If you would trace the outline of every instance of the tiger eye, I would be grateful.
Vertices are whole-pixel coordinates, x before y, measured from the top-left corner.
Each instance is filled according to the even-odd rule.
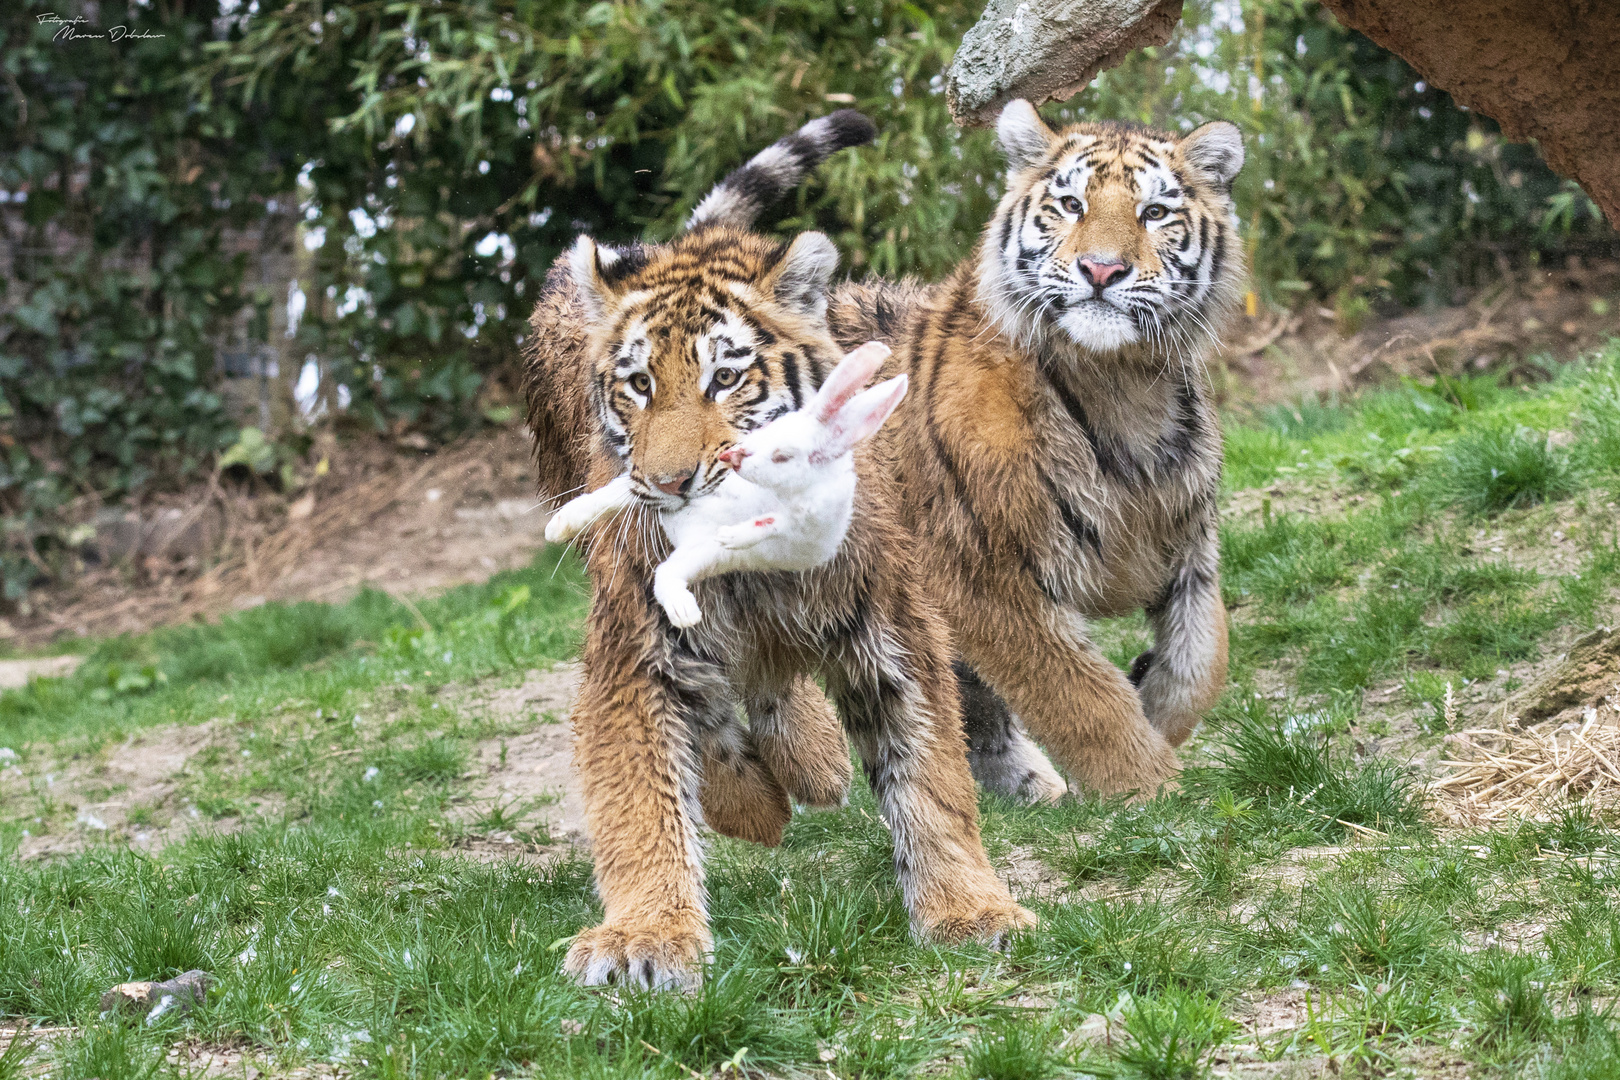
[[[638,372],[630,376],[628,381],[631,388],[639,394],[646,395],[650,392],[651,386],[651,380],[649,375],[643,372]]]
[[[1159,204],[1151,204],[1144,212],[1144,217],[1148,220],[1158,221],[1168,217],[1170,212],[1168,208]]]
[[[723,368],[716,371],[714,378],[715,384],[723,388],[733,386],[738,381],[739,373],[736,369]]]
[[[1065,212],[1077,216],[1081,215],[1083,208],[1081,202],[1077,197],[1071,196],[1064,196],[1060,201],[1060,205]]]

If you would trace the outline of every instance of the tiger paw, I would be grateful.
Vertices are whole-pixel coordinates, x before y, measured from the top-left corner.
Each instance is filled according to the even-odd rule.
[[[1037,745],[1020,731],[1013,729],[1007,743],[997,751],[969,751],[969,762],[974,778],[982,787],[1027,805],[1056,804],[1068,793],[1068,784],[1052,765]]]
[[[1015,932],[1035,926],[1038,920],[1034,914],[1016,903],[1003,889],[977,897],[952,898],[937,911],[930,912],[925,916],[921,929],[923,935],[932,940],[945,943],[976,940],[992,948],[1003,948]]]
[[[580,932],[571,944],[562,967],[566,973],[584,986],[619,984],[654,990],[693,990],[702,983],[702,966],[709,947],[709,936],[700,916],[673,916],[660,919],[652,917],[600,925]]]

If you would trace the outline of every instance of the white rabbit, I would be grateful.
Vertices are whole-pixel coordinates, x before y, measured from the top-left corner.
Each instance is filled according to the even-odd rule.
[[[807,570],[830,561],[842,543],[852,516],[856,477],[852,448],[879,429],[907,393],[908,377],[903,374],[860,392],[890,352],[882,343],[870,342],[846,355],[803,409],[785,415],[748,434],[717,456],[733,470],[713,491],[671,511],[660,511],[660,521],[673,549],[655,571],[654,594],[675,627],[690,627],[703,616],[689,585],[700,579],[734,571]],[[567,541],[598,519],[634,505],[630,476],[626,473],[598,489],[561,506],[546,527],[547,541]]]

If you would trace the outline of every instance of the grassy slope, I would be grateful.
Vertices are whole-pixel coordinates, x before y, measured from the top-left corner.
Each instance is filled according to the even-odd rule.
[[[581,991],[556,974],[563,942],[598,915],[585,860],[562,850],[552,862],[480,864],[455,854],[447,812],[473,741],[496,732],[442,691],[448,683],[515,681],[534,663],[572,654],[585,601],[577,565],[543,554],[533,569],[407,609],[373,593],[344,606],[267,606],[213,627],[186,627],[98,645],[80,675],[0,697],[0,743],[20,750],[24,767],[94,754],[139,727],[220,718],[221,737],[192,764],[182,798],[204,816],[234,814],[254,800],[278,810],[232,835],[199,835],[147,858],[112,842],[81,855],[25,864],[0,855],[0,1013],[78,1027],[39,1052],[64,1077],[169,1075],[166,1051],[187,1039],[238,1046],[281,1069],[324,1059],[363,1075],[691,1076],[731,1061],[770,1072],[869,1077],[906,1075],[1195,1077],[1213,1064],[1259,1069],[1275,1058],[1428,1074],[1620,1076],[1620,1040],[1603,1004],[1620,992],[1620,837],[1585,812],[1486,832],[1435,831],[1404,757],[1357,755],[1358,738],[1385,718],[1366,690],[1387,689],[1434,742],[1447,681],[1497,695],[1548,639],[1609,610],[1619,572],[1612,507],[1620,481],[1620,346],[1534,393],[1474,382],[1378,393],[1341,408],[1299,407],[1232,427],[1229,438],[1230,515],[1222,540],[1234,627],[1234,686],[1197,743],[1180,792],[1139,806],[1089,802],[1031,811],[986,798],[985,833],[994,856],[1034,886],[1043,924],[1003,953],[912,944],[891,875],[888,839],[864,789],[844,812],[799,816],[776,851],[717,839],[710,864],[717,955],[703,992],[687,997]],[[145,1027],[96,1018],[97,993],[118,979],[163,977],[196,966],[218,973],[221,988],[198,1013]],[[0,808],[0,850],[12,849],[23,829],[71,829],[72,813],[37,782],[29,799]],[[1555,526],[1573,561],[1557,575],[1524,556]],[[1143,644],[1139,619],[1098,628],[1121,663]],[[1114,1038],[1094,1042],[1070,1035],[1092,1014],[1112,1013]]]

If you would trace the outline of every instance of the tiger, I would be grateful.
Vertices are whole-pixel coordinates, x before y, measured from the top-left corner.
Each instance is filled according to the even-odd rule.
[[[912,390],[892,421],[892,453],[906,520],[956,637],[974,773],[986,787],[1026,797],[1039,768],[1022,726],[1081,784],[1098,792],[1151,791],[1177,771],[1176,752],[1224,689],[1228,627],[1218,579],[1217,501],[1223,444],[1203,374],[1204,360],[1241,298],[1247,272],[1231,192],[1245,155],[1240,131],[1229,122],[1210,122],[1181,135],[1128,123],[1082,122],[1054,132],[1027,101],[1012,101],[999,114],[996,139],[1006,160],[1005,191],[974,252],[937,285],[870,283],[835,292],[829,313],[833,336],[843,345],[876,337],[894,346],[890,370],[910,373]],[[1144,611],[1155,640],[1123,673],[1090,641],[1086,619]]]
[[[991,942],[1035,923],[991,868],[979,834],[976,791],[962,734],[951,634],[922,576],[887,456],[869,443],[856,451],[857,494],[846,539],[830,563],[802,573],[732,573],[694,583],[703,621],[684,629],[673,626],[652,592],[652,570],[668,553],[656,513],[704,496],[727,475],[720,455],[743,433],[804,405],[842,353],[829,334],[826,307],[838,254],[828,237],[811,231],[783,244],[742,227],[806,169],[838,147],[871,139],[864,117],[834,113],[759,154],[700,203],[683,233],[668,242],[617,249],[582,236],[552,276],[535,313],[525,388],[544,489],[556,495],[628,474],[638,506],[581,534],[595,598],[587,620],[583,683],[571,720],[604,921],[575,935],[563,962],[566,972],[587,985],[624,981],[654,988],[694,986],[710,945],[699,826],[731,812],[738,832],[753,818],[779,830],[780,790],[836,786],[830,758],[847,751],[815,735],[828,712],[813,679],[822,678],[894,840],[894,863],[914,931],[921,938]]]
[[[1183,136],[1131,125],[1090,122],[1054,133],[1027,102],[1010,103],[996,129],[1007,163],[1007,189],[975,252],[940,283],[850,281],[816,294],[834,349],[880,339],[895,350],[885,375],[908,372],[914,389],[862,462],[862,489],[900,506],[894,534],[952,631],[971,773],[986,787],[1020,798],[1057,799],[1067,787],[1027,735],[1033,734],[1081,786],[1100,792],[1153,792],[1177,770],[1176,752],[1225,684],[1226,629],[1216,567],[1215,498],[1220,476],[1221,441],[1200,365],[1237,300],[1245,272],[1230,195],[1244,152],[1235,126],[1209,123]],[[732,652],[698,659],[650,606],[654,532],[626,523],[615,537],[595,536],[588,552],[597,592],[580,716],[619,715],[621,743],[592,766],[593,736],[581,733],[581,760],[611,829],[630,829],[613,803],[644,799],[649,776],[658,781],[659,825],[598,848],[598,881],[615,936],[588,938],[575,973],[589,980],[689,971],[701,897],[692,827],[715,803],[739,820],[778,813],[761,748],[787,716],[825,714],[812,682],[774,678],[762,693],[744,678],[731,684],[751,729],[740,734],[735,706],[712,713],[681,682],[693,672],[725,669]],[[674,274],[673,252],[687,252],[682,278],[707,293],[682,335],[643,323],[652,343],[680,339],[689,352],[589,338],[610,308],[590,308],[592,263],[557,269],[536,314],[526,389],[542,490],[553,495],[604,482],[640,456],[648,499],[686,498],[714,480],[713,462],[726,442],[811,391],[835,354],[800,343],[784,351],[775,327],[736,316],[747,286],[705,275],[748,272],[726,254],[746,248],[738,220],[693,221],[694,233],[666,248],[592,249],[597,266],[643,311],[648,273]],[[767,650],[775,677],[783,632],[796,631],[777,594],[795,596],[780,575],[731,575],[703,584],[704,621],[730,649]],[[1122,673],[1088,639],[1085,619],[1145,610],[1155,644]],[[689,856],[644,860],[635,851],[680,838]],[[675,414],[651,409],[661,382],[687,404]],[[828,679],[846,725],[868,714]],[[641,919],[635,911],[668,910],[676,898],[682,919]],[[717,203],[755,213],[760,202],[726,197]],[[726,247],[701,247],[701,236],[723,237]],[[808,755],[835,753],[824,739]]]

